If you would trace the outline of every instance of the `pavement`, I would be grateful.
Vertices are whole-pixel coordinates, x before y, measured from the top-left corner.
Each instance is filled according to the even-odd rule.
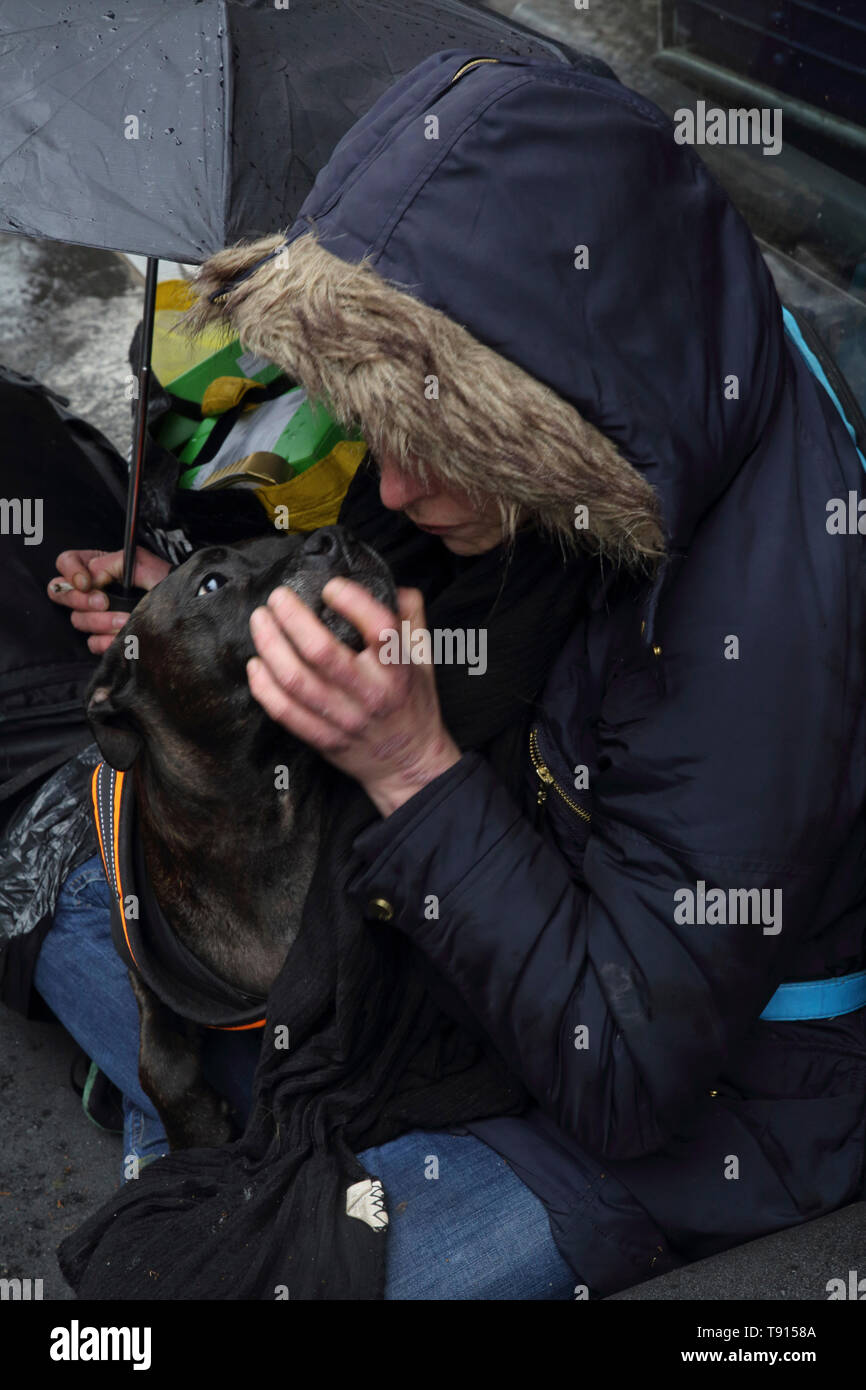
[[[45,1299],[73,1298],[60,1276],[54,1252],[58,1242],[104,1201],[119,1184],[121,1140],[90,1125],[68,1081],[75,1045],[59,1024],[28,1022],[0,1007],[0,1088],[3,1140],[0,1156],[0,1277],[42,1278]],[[99,427],[125,456],[128,452],[132,423],[126,391],[129,344],[141,310],[143,281],[124,258],[114,253],[0,235],[0,362],[33,376],[68,397],[73,409]],[[866,226],[863,190],[839,180],[826,182],[821,168],[793,149],[776,163],[744,151],[707,150],[706,157],[760,239],[779,286],[789,303],[804,302],[815,313],[858,394],[866,402],[863,303],[851,295],[837,267],[850,262],[851,246]],[[833,1215],[664,1276],[615,1297],[625,1300],[827,1299],[827,1281],[859,1269],[866,1276],[866,1203],[859,1203]],[[651,65],[656,43],[657,0],[605,0],[579,12],[562,0],[488,0],[492,7],[607,60],[620,78],[671,112],[701,95]]]
[[[0,1159],[0,1278],[41,1279],[44,1300],[71,1300],[75,1296],[62,1279],[55,1256],[56,1246],[120,1186],[122,1139],[97,1129],[85,1116],[69,1081],[70,1066],[78,1048],[59,1024],[27,1021],[0,1006],[0,1109],[3,1131]]]
[[[608,1301],[793,1301],[827,1301],[831,1292],[839,1289],[829,1281],[841,1279],[847,1291],[851,1286],[851,1272],[866,1285],[866,1202],[857,1202],[830,1215],[743,1245],[612,1296]]]
[[[125,458],[129,453],[132,435],[130,403],[127,391],[129,345],[142,312],[143,280],[120,254],[84,247],[0,234],[0,363],[33,377],[69,399],[73,410],[103,431]]]

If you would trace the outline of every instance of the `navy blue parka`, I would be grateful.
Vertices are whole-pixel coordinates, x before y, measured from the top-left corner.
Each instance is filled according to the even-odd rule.
[[[866,1028],[863,1008],[829,1019],[773,1023],[760,1017],[780,983],[849,975],[866,965],[866,548],[856,520],[864,467],[844,419],[796,343],[755,240],[724,193],[660,110],[608,76],[531,59],[444,52],[398,82],[338,145],[288,237],[288,257],[309,231],[338,263],[367,264],[386,283],[466,329],[477,343],[545,387],[602,435],[653,490],[667,557],[651,577],[588,557],[576,620],[532,710],[517,797],[476,750],[357,837],[351,891],[412,940],[499,1049],[534,1099],[526,1114],[472,1124],[546,1203],[558,1246],[591,1294],[606,1294],[669,1268],[835,1209],[861,1194],[866,1126]],[[242,296],[247,325],[274,317],[252,345],[348,398],[376,354],[394,365],[394,386],[376,396],[365,428],[401,411],[400,339],[361,320],[356,354],[333,328],[340,297],[354,294],[337,272],[314,317],[314,292],[300,275],[278,305],[276,278]],[[520,439],[501,436],[501,492],[525,470],[543,493],[531,429]],[[496,422],[479,386],[489,468],[500,468]],[[424,381],[411,381],[405,392],[425,411]],[[314,362],[320,344],[329,375]]]
[[[536,827],[538,772],[527,745],[523,802],[511,798],[480,754],[472,752],[356,841],[358,900],[386,899],[402,929],[456,988],[535,1099],[527,1115],[472,1126],[546,1202],[560,1249],[592,1292],[607,1293],[670,1267],[832,1210],[861,1194],[866,1116],[866,1030],[863,1010],[824,1021],[769,1023],[758,1018],[779,984],[862,970],[866,921],[866,552],[863,535],[828,530],[829,503],[863,491],[863,466],[841,416],[787,331],[771,278],[748,229],[692,150],[678,145],[658,108],[612,80],[521,59],[477,66],[447,93],[447,134],[434,151],[412,137],[412,119],[437,107],[445,81],[475,54],[437,55],[391,91],[339,146],[301,214],[335,255],[371,264],[577,406],[651,482],[661,502],[670,557],[653,583],[609,584],[597,566],[585,608],[547,679],[534,719],[537,753],[556,778]],[[678,892],[765,889],[764,903],[780,903],[776,921],[677,922]],[[588,247],[589,271],[573,269],[574,247]],[[435,893],[439,916],[423,911]]]

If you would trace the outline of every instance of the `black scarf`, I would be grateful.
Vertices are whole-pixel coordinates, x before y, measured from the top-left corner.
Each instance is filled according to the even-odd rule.
[[[354,1155],[415,1128],[435,1129],[491,1115],[519,1113],[528,1098],[490,1044],[400,930],[368,923],[344,887],[352,874],[352,842],[377,814],[360,786],[325,764],[326,810],[320,853],[299,935],[270,994],[249,1124],[241,1140],[221,1148],[175,1152],[149,1166],[62,1244],[58,1253],[62,1272],[79,1297],[101,1299],[380,1299],[384,1293],[387,1232],[346,1215],[347,1189],[369,1177]],[[563,563],[556,549],[531,530],[520,532],[508,564],[504,547],[462,563],[400,516],[384,518],[364,472],[356,477],[340,519],[387,557],[398,581],[421,587],[427,599],[427,627],[487,627],[488,673],[470,678],[465,667],[438,666],[437,681],[445,722],[461,749],[479,748],[517,793],[525,723],[549,665],[576,618],[582,595],[582,562]],[[279,1026],[288,1028],[289,1050],[274,1046]]]

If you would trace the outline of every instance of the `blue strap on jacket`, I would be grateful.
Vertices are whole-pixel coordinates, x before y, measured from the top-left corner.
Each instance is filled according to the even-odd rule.
[[[866,1005],[866,970],[849,975],[814,981],[786,983],[779,987],[760,1016],[765,1021],[794,1021],[834,1017],[854,1011]],[[815,377],[819,380],[836,407],[854,444],[861,462],[866,470],[866,459],[857,446],[856,435],[853,427],[846,417],[838,397],[831,387],[820,361],[806,344],[801,331],[790,311],[783,307],[783,316],[785,328]]]
[[[866,1005],[866,970],[850,975],[814,981],[784,984],[779,987],[760,1016],[764,1021],[793,1021],[834,1017],[854,1011]]]
[[[866,459],[857,445],[856,433],[852,424],[847,418],[837,395],[831,386],[819,359],[806,343],[801,330],[792,313],[784,305],[782,311],[785,330],[796,345],[814,376],[820,381],[840,415],[847,431],[851,438],[865,471],[866,469]]]

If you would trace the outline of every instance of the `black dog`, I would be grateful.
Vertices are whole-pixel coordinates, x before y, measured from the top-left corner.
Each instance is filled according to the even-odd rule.
[[[269,718],[250,694],[244,664],[255,652],[248,617],[280,583],[291,587],[338,638],[359,651],[361,637],[346,620],[324,605],[320,591],[332,576],[352,577],[392,610],[397,606],[394,585],[385,561],[338,526],[309,534],[269,538],[199,551],[144,597],[105,654],[89,688],[87,712],[101,752],[110,768],[132,771],[137,849],[158,919],[166,923],[191,971],[205,973],[246,1001],[264,1000],[295,938],[316,859],[321,808],[316,753]],[[138,966],[129,970],[141,1017],[140,1080],[162,1118],[172,1148],[223,1143],[233,1137],[227,1107],[203,1078],[200,1061],[201,1032],[196,1024],[179,1025],[178,989],[165,973],[148,979],[134,940],[128,954]]]

